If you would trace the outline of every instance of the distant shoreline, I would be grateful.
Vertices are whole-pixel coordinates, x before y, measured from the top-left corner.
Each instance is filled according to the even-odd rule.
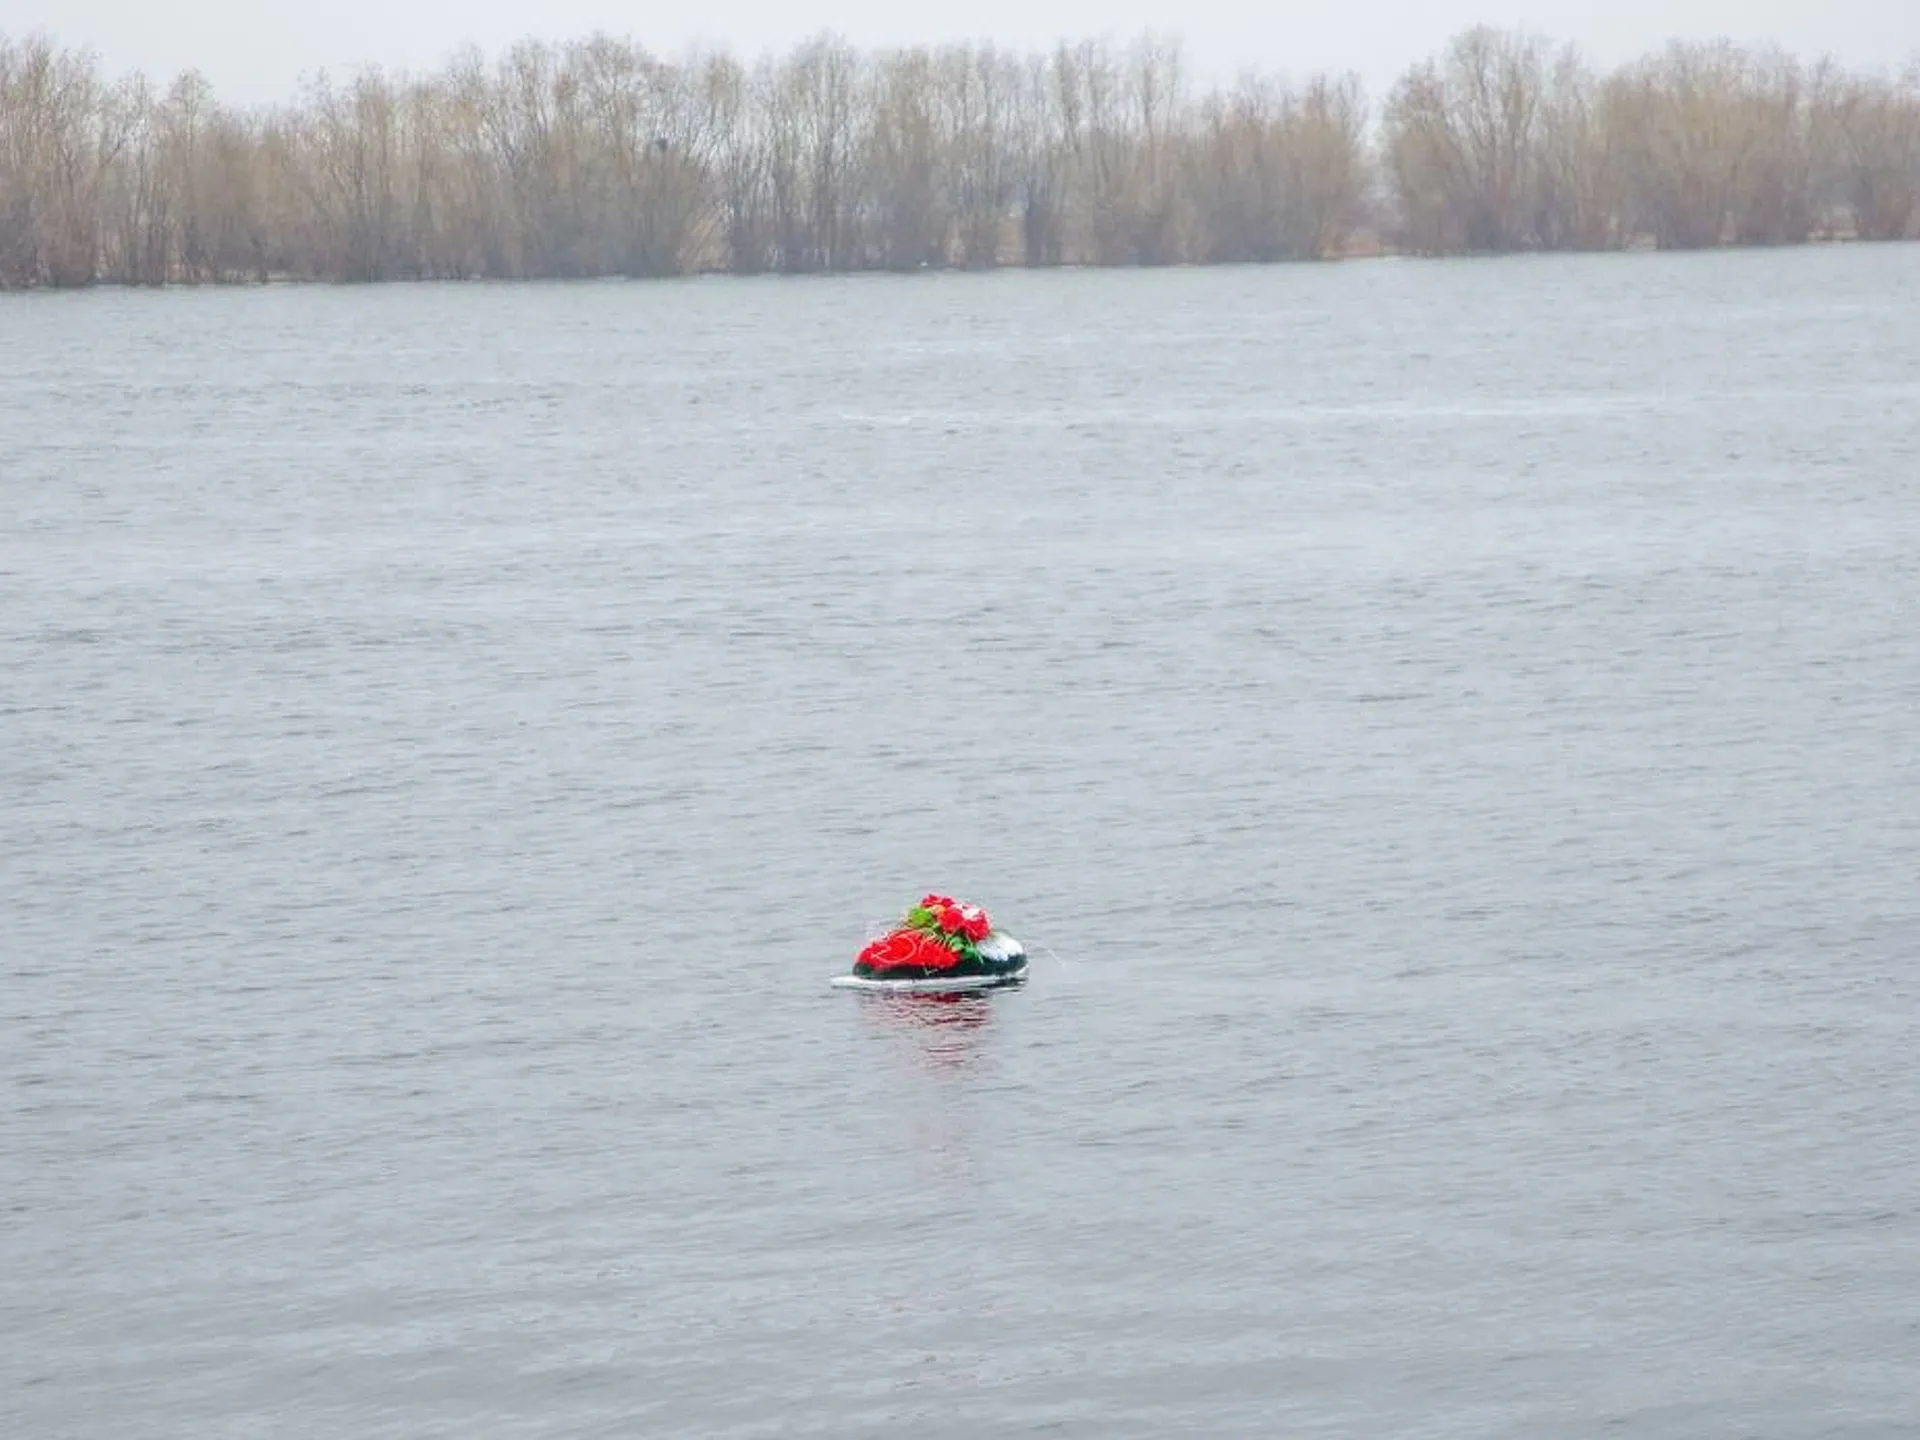
[[[1920,238],[1920,56],[1904,77],[1854,73],[1730,45],[1678,45],[1607,73],[1531,34],[1474,29],[1404,76],[1375,108],[1352,77],[1247,81],[1230,90],[1187,91],[1174,44],[1078,44],[1031,56],[973,44],[868,54],[828,37],[750,66],[721,53],[676,66],[605,35],[562,47],[526,42],[492,64],[470,55],[424,78],[369,71],[338,84],[321,78],[286,107],[230,109],[193,73],[159,89],[142,76],[105,77],[92,57],[40,37],[0,42],[0,290],[473,280],[543,280],[1072,268],[1103,269],[1646,249],[1768,248]]]
[[[1746,255],[1789,251],[1920,246],[1920,236],[1875,242],[1848,235],[1817,235],[1793,244],[1729,243],[1706,250],[1662,250],[1650,241],[1598,251],[1547,251],[1461,252],[1434,256],[1383,247],[1327,256],[1316,262],[1276,261],[1179,261],[1162,264],[1103,264],[1070,262],[1047,266],[1008,264],[989,266],[940,265],[901,269],[859,269],[788,272],[768,270],[744,274],[721,267],[700,268],[667,275],[402,276],[354,280],[286,274],[199,281],[175,280],[160,285],[101,279],[84,286],[0,288],[0,304],[7,295],[71,293],[156,293],[162,291],[300,289],[367,289],[448,286],[484,287],[759,282],[772,283],[861,278],[903,280],[918,277],[979,277],[1001,275],[1071,275],[1128,272],[1145,274],[1240,269],[1313,269],[1398,261],[1415,265],[1448,261],[1491,262],[1524,258],[1679,255]]]
[[[1791,245],[1727,244],[1707,250],[1665,251],[1647,243],[1600,251],[1545,251],[1467,252],[1434,256],[1383,249],[1327,257],[1315,262],[1273,261],[1174,262],[1156,265],[1067,263],[1039,268],[1015,264],[980,267],[953,265],[919,267],[912,270],[857,269],[797,272],[763,271],[747,274],[716,267],[655,276],[620,275],[400,277],[354,280],[281,274],[202,281],[175,280],[158,284],[99,279],[85,286],[0,288],[0,305],[8,295],[273,290],[376,289],[436,286],[475,287],[637,285],[752,282],[775,283],[855,279],[896,280],[1023,275],[1071,275],[1117,273],[1160,274],[1201,271],[1332,268],[1395,261],[1417,265],[1447,262],[1495,262],[1528,258],[1678,255],[1745,255],[1791,251],[1920,246],[1920,237],[1874,242],[1848,237],[1815,237]]]

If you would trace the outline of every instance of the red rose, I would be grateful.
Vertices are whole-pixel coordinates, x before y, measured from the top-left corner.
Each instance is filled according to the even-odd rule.
[[[912,933],[908,931],[894,931],[871,942],[859,953],[856,963],[876,968],[901,965],[915,950]]]
[[[961,957],[951,948],[940,940],[923,932],[916,932],[917,953],[909,963],[936,970],[952,969],[958,964]]]
[[[919,930],[903,929],[894,931],[867,945],[860,953],[856,961],[856,966],[865,966],[878,974],[892,970],[917,968],[944,970],[953,968],[960,958],[953,950],[936,938]]]
[[[985,912],[977,912],[970,916],[963,917],[962,932],[967,938],[975,942],[983,941],[990,932],[990,922]]]
[[[949,902],[936,913],[936,918],[940,928],[950,933],[959,933],[964,925],[964,918],[961,911]]]

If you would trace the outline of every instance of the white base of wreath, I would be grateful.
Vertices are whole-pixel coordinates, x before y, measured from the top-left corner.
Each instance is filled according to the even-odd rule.
[[[1027,977],[1027,967],[1023,966],[1016,970],[990,975],[960,976],[951,978],[889,979],[847,975],[835,976],[829,982],[834,988],[899,993],[956,993],[1010,987],[1024,982]]]

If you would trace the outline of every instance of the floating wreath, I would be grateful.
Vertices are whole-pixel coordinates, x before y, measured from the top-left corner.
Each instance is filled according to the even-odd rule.
[[[880,976],[903,973],[937,974],[959,970],[980,971],[997,963],[981,953],[980,945],[993,932],[990,917],[980,906],[958,902],[947,896],[929,894],[906,912],[904,919],[886,934],[866,945],[855,962],[855,974]]]

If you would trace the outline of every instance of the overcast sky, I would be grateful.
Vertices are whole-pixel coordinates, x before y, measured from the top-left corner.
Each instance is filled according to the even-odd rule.
[[[191,66],[203,70],[223,99],[246,103],[287,98],[301,77],[325,68],[340,74],[368,64],[410,69],[436,69],[458,45],[470,42],[493,54],[526,35],[561,41],[603,29],[670,56],[695,43],[722,44],[745,56],[788,47],[808,34],[831,28],[862,47],[975,38],[1033,50],[1063,39],[1131,36],[1149,28],[1181,39],[1196,79],[1229,78],[1242,67],[1296,75],[1322,70],[1357,71],[1376,98],[1404,66],[1437,50],[1453,32],[1478,22],[1522,27],[1580,45],[1603,64],[1631,57],[1678,37],[1774,42],[1806,58],[1829,53],[1851,65],[1896,67],[1920,49],[1920,0],[1398,0],[986,0],[936,7],[871,0],[704,0],[666,8],[611,0],[466,0],[459,4],[408,0],[67,0],[0,0],[0,33],[45,32],[61,42],[89,47],[115,72],[139,67],[158,80]]]

